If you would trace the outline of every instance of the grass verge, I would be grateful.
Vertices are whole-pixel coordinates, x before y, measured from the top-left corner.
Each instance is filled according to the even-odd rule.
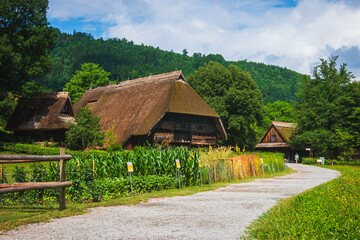
[[[279,201],[281,202],[251,224],[248,229],[247,235],[242,237],[244,239],[360,239],[360,167],[356,166],[324,166],[327,168],[339,171],[342,175],[336,179],[292,197]]]
[[[242,180],[234,180],[231,182],[220,182],[210,185],[182,188],[181,190],[177,189],[172,189],[161,191],[156,191],[149,193],[140,194],[133,197],[125,197],[94,203],[74,203],[72,202],[66,203],[66,210],[62,211],[58,211],[59,203],[49,203],[42,205],[23,205],[1,206],[0,209],[0,234],[4,232],[15,228],[19,226],[31,223],[36,223],[49,221],[51,219],[72,216],[86,213],[88,208],[113,206],[138,204],[142,202],[146,202],[151,198],[158,198],[191,195],[200,192],[209,191],[224,187],[232,183],[237,183],[248,182],[256,179],[252,177]],[[257,178],[269,178],[284,175],[295,172],[294,170],[288,169],[287,171],[271,175],[259,176]]]

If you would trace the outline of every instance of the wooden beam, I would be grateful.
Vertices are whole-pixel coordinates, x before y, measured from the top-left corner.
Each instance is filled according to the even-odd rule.
[[[61,156],[57,155],[46,156],[38,155],[40,156],[32,155],[0,155],[0,164],[11,163],[16,163],[35,162],[54,161],[64,160],[66,161],[71,159],[73,157],[70,155],[65,155]]]
[[[31,190],[38,190],[52,188],[61,188],[70,187],[73,183],[69,181],[65,182],[44,182],[24,183],[20,183],[4,184],[0,184],[0,194],[10,193]],[[6,186],[4,185],[8,185],[8,187]]]

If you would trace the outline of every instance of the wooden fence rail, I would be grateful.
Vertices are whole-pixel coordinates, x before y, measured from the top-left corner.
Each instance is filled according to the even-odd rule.
[[[42,182],[20,183],[0,183],[0,194],[25,191],[30,190],[37,190],[51,188],[60,188],[59,210],[65,210],[65,191],[66,187],[70,187],[72,184],[72,182],[66,180],[66,171],[65,173],[66,165],[66,161],[71,159],[73,157],[70,155],[66,155],[66,149],[61,147],[60,151],[60,155],[43,156],[27,155],[0,155],[0,164],[22,163],[35,162],[60,161],[60,177],[59,182]]]

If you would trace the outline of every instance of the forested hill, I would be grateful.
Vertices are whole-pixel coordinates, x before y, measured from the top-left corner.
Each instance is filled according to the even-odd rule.
[[[264,103],[273,102],[277,100],[290,101],[295,99],[295,93],[298,88],[298,83],[301,75],[298,73],[285,68],[258,63],[243,61],[239,61],[235,62],[225,61],[221,55],[215,54],[204,55],[200,53],[194,53],[193,56],[188,56],[186,49],[183,50],[183,54],[175,53],[171,51],[165,51],[149,46],[137,45],[132,42],[125,39],[95,39],[89,34],[77,32],[73,34],[59,33],[56,46],[51,55],[53,59],[52,72],[41,80],[46,88],[56,91],[61,91],[66,83],[69,82],[76,70],[80,70],[81,64],[90,62],[98,64],[111,74],[110,79],[113,81],[121,81],[150,75],[178,70],[182,70],[186,78],[205,63],[211,61],[216,61],[226,66],[233,64],[249,72],[258,85],[263,94]]]

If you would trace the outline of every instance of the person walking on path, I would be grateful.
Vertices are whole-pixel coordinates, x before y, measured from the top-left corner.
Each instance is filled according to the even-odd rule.
[[[295,160],[297,164],[299,160],[299,156],[297,152],[295,155]]]

